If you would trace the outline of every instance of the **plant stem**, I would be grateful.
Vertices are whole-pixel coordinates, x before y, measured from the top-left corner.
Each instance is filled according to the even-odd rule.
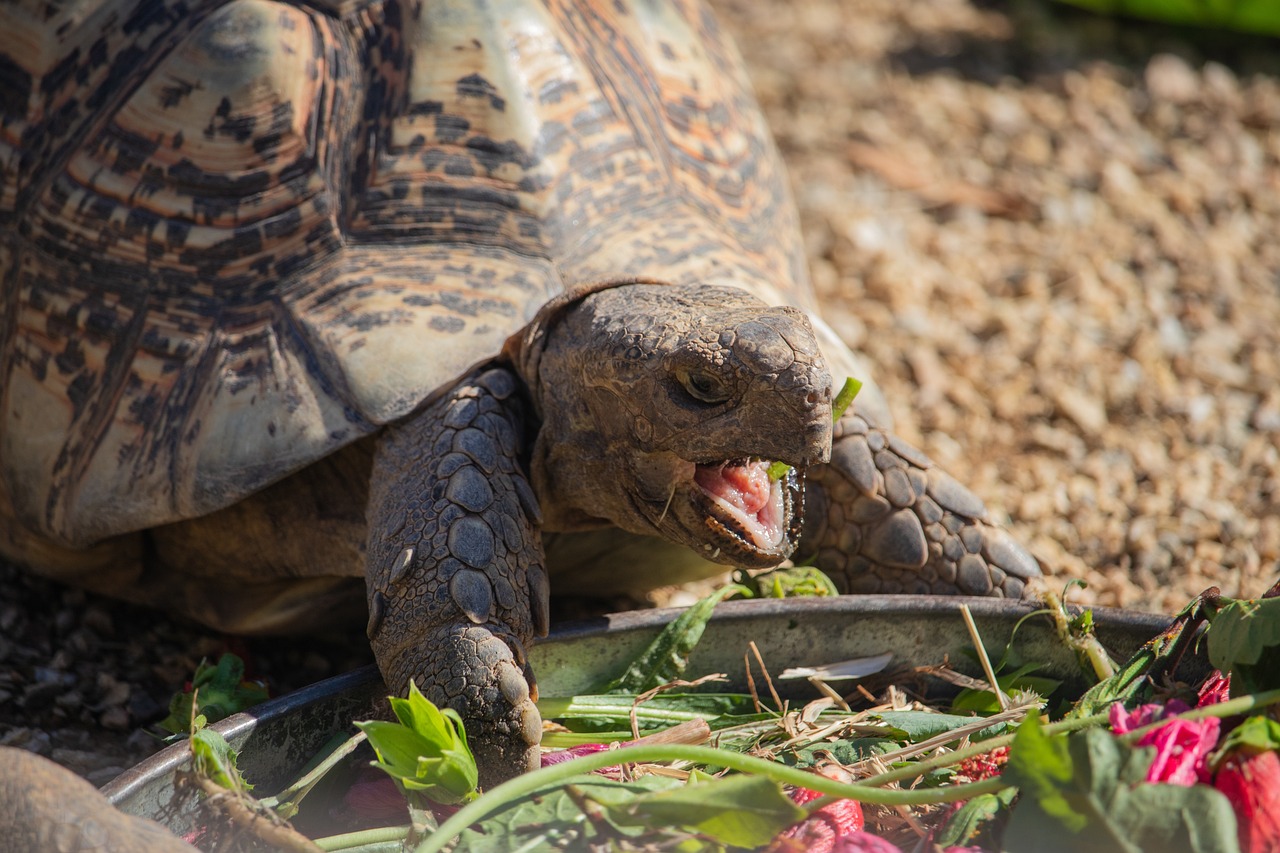
[[[281,811],[284,804],[289,806],[288,813],[282,816],[288,818],[297,812],[300,802],[321,778],[340,761],[352,752],[368,738],[364,732],[358,732],[341,743],[309,772],[288,788],[271,798],[262,800],[263,804]]]
[[[1008,734],[983,740],[966,748],[911,763],[910,765],[860,780],[857,784],[873,788],[920,777],[933,770],[943,768],[1011,744],[1014,734]],[[1127,742],[1135,741],[1148,732],[1158,728],[1175,719],[1192,721],[1212,717],[1228,717],[1280,703],[1280,689],[1193,709],[1175,716],[1166,717],[1154,723],[1127,733],[1120,737]],[[1064,719],[1044,726],[1045,734],[1050,735],[1077,730],[1108,723],[1110,714],[1102,713],[1085,717]]]
[[[1011,744],[1015,735],[1011,733],[985,739],[968,747],[912,763],[904,767],[882,773],[859,781],[855,784],[868,787],[879,787],[916,778],[933,770],[951,766],[974,756],[981,755]],[[1108,714],[1099,714],[1087,717],[1064,720],[1044,726],[1045,734],[1053,734],[1086,728],[1107,722]]]
[[[544,719],[555,719],[585,717],[609,718],[629,723],[633,709],[630,697],[626,697],[628,704],[622,704],[618,696],[581,695],[570,697],[541,697],[537,704]],[[686,711],[673,708],[656,708],[642,704],[634,707],[637,721],[651,725],[663,723],[673,725],[692,720],[712,720],[724,715],[724,711]]]
[[[410,827],[405,825],[370,829],[325,837],[315,840],[315,844],[323,851],[341,851],[378,843],[400,841],[408,836]]]
[[[277,849],[305,853],[316,853],[319,849],[312,841],[293,828],[287,821],[274,815],[271,811],[261,808],[253,798],[241,792],[230,790],[205,777],[194,775],[194,783],[206,794],[206,802],[212,807],[222,811],[235,825],[248,831]]]
[[[1130,731],[1119,737],[1126,742],[1136,741],[1146,734],[1175,720],[1195,721],[1211,717],[1227,717],[1245,714],[1280,702],[1280,688],[1192,709],[1177,715],[1166,717],[1145,726]]]
[[[953,802],[996,791],[1009,786],[998,777],[969,784],[917,790],[880,789],[861,784],[848,784],[766,760],[709,747],[676,745],[628,746],[624,754],[614,751],[600,752],[548,767],[512,779],[465,806],[448,819],[416,848],[416,853],[434,853],[441,850],[466,828],[517,800],[577,775],[622,763],[647,763],[667,761],[687,761],[712,765],[765,776],[781,783],[807,788],[826,794],[870,804],[897,805],[915,805]]]

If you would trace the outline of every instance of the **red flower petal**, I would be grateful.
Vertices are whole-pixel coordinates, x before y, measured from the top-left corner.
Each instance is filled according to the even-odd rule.
[[[396,822],[408,819],[408,805],[399,787],[393,779],[385,773],[372,767],[366,767],[361,770],[359,775],[343,797],[343,804],[357,814],[371,819]]]
[[[1197,707],[1201,707],[1226,701],[1229,699],[1230,678],[1229,674],[1224,676],[1220,671],[1215,670],[1199,689]]]
[[[1280,755],[1273,751],[1252,755],[1236,752],[1224,759],[1212,784],[1229,799],[1236,813],[1238,837],[1242,853],[1280,853]]]
[[[964,760],[957,767],[956,773],[958,780],[965,780],[975,782],[984,780],[1001,774],[1003,767],[1008,762],[1009,752],[1009,747],[999,747],[987,753]]]
[[[769,848],[772,853],[808,851],[812,853],[830,853],[838,842],[854,833],[860,833],[864,825],[864,817],[859,802],[847,799],[839,799],[827,804],[781,833]],[[825,796],[819,792],[803,788],[792,790],[790,796],[797,804],[804,805]]]
[[[1190,786],[1202,781],[1207,782],[1210,774],[1206,759],[1217,743],[1220,726],[1218,718],[1207,718],[1199,721],[1174,720],[1142,737],[1137,743],[1142,746],[1152,745],[1156,747],[1156,755],[1147,775],[1147,781]]]

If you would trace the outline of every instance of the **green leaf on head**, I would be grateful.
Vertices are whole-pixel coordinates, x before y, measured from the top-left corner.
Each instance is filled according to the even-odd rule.
[[[197,772],[223,788],[242,793],[252,790],[253,786],[246,781],[237,766],[237,753],[219,732],[205,727],[206,722],[203,716],[198,716],[193,723],[189,744],[194,768]]]
[[[863,387],[863,382],[848,376],[832,403],[832,415],[833,423],[838,423]],[[768,466],[767,473],[770,480],[775,481],[782,479],[791,470],[791,466],[783,462],[775,461]]]

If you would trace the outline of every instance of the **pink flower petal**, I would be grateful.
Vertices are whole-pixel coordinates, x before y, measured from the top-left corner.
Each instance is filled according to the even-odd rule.
[[[1109,708],[1109,722],[1112,729],[1116,734],[1125,734],[1135,729],[1141,728],[1164,717],[1164,707],[1157,704],[1147,704],[1138,706],[1131,711],[1125,709],[1122,703],[1116,702]]]
[[[545,767],[565,762],[575,758],[611,749],[607,744],[592,743],[579,745],[568,749],[543,752],[541,756],[541,766]],[[592,772],[605,777],[616,780],[622,778],[623,771],[622,764],[617,764],[598,769]],[[624,743],[619,746],[624,747],[628,744]]]
[[[1216,717],[1199,721],[1177,720],[1171,719],[1165,724],[1146,733],[1137,741],[1137,746],[1153,746],[1157,750],[1147,776],[1147,781],[1189,786],[1209,779],[1206,758],[1216,745],[1220,729],[1220,722]],[[1191,709],[1181,700],[1171,700],[1164,705],[1144,704],[1128,712],[1118,701],[1109,708],[1109,725],[1116,734],[1125,734]]]
[[[1138,746],[1155,746],[1157,753],[1147,774],[1147,781],[1189,786],[1208,781],[1210,774],[1206,759],[1217,743],[1220,725],[1218,718],[1208,718],[1200,721],[1173,720],[1139,739]]]
[[[890,842],[870,833],[859,831],[847,835],[838,840],[832,849],[830,853],[902,853],[901,849]]]
[[[609,749],[607,744],[593,743],[580,745],[568,749],[543,752],[541,756],[541,766],[546,767],[565,762],[575,758]]]

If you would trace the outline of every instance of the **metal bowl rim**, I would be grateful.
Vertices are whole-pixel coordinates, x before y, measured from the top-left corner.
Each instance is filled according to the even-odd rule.
[[[958,612],[966,604],[975,616],[996,619],[1015,619],[1043,608],[1039,603],[985,597],[901,595],[862,595],[850,596],[738,600],[722,602],[715,610],[712,622],[740,622],[780,616],[799,617],[818,614],[919,616]],[[374,664],[315,683],[233,715],[210,726],[230,741],[253,730],[258,724],[279,719],[323,699],[366,686],[381,678]],[[686,609],[679,607],[613,613],[596,618],[566,622],[555,627],[538,645],[666,626]],[[183,741],[169,746],[130,768],[101,788],[102,792],[113,803],[126,799],[134,789],[150,780],[176,773],[190,757]],[[1095,621],[1101,629],[1124,629],[1156,635],[1169,624],[1169,616],[1115,608],[1092,607]],[[1087,608],[1071,605],[1073,613]]]

